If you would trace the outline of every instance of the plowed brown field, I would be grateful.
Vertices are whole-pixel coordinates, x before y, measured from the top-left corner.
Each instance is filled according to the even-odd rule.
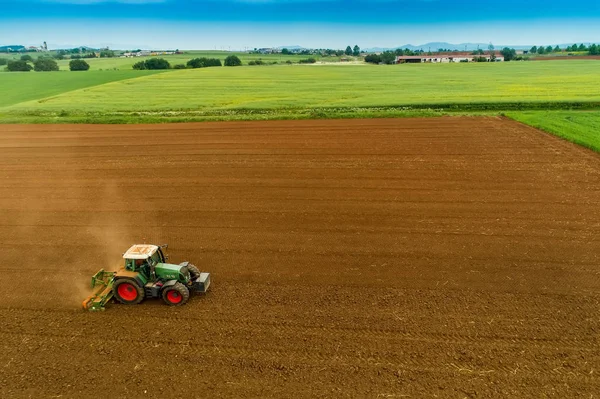
[[[466,398],[483,397],[597,397],[600,390],[600,237],[600,157],[589,151],[514,122],[495,118],[426,119],[220,123],[136,126],[0,126],[0,318],[0,397],[277,397]],[[141,242],[170,243],[171,261],[191,260],[213,276],[210,294],[193,297],[184,308],[170,308],[153,299],[133,307],[111,304],[104,313],[87,313],[78,308],[92,273],[115,264],[130,244]]]

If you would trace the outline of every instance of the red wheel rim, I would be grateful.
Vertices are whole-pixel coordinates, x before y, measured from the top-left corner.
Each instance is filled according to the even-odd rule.
[[[126,301],[132,301],[136,300],[138,296],[138,292],[136,288],[130,283],[123,283],[118,286],[118,293],[121,298]]]
[[[175,303],[173,304],[179,303],[181,302],[183,298],[181,294],[176,290],[172,289],[174,290],[169,290],[167,293],[167,298],[170,303]]]

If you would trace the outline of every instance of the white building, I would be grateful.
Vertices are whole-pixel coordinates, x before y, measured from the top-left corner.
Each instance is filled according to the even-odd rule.
[[[440,54],[438,55],[428,55],[406,56],[396,56],[396,63],[449,63],[470,62],[474,62],[474,58],[479,57],[484,57],[489,63],[491,60],[491,55],[464,55]],[[504,62],[504,57],[500,55],[497,55],[495,61],[496,62]]]

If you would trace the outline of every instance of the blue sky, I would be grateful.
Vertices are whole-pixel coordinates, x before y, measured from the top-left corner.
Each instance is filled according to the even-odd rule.
[[[528,44],[551,44],[577,42],[600,42],[600,0],[569,1],[563,0],[289,0],[0,0],[0,45],[13,44],[37,45],[45,40],[51,45],[109,45],[114,48],[140,46],[153,48],[208,49],[238,49],[287,45],[339,48],[356,44],[363,48],[378,46],[389,47],[410,43],[417,44],[434,41],[457,43],[470,42],[523,45]]]

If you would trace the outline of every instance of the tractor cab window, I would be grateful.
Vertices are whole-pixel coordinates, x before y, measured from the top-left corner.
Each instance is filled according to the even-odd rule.
[[[131,259],[126,259],[125,262],[125,269],[127,270],[131,270],[131,271],[135,270],[135,260]]]
[[[143,259],[136,259],[135,262],[135,270],[139,270],[145,265],[146,261]]]
[[[157,251],[148,259],[149,261],[155,264],[159,263],[163,263],[163,260],[162,260],[160,255],[158,251]]]
[[[159,259],[159,263],[166,263],[166,259],[167,260],[161,247],[159,247],[156,252],[158,255]]]

